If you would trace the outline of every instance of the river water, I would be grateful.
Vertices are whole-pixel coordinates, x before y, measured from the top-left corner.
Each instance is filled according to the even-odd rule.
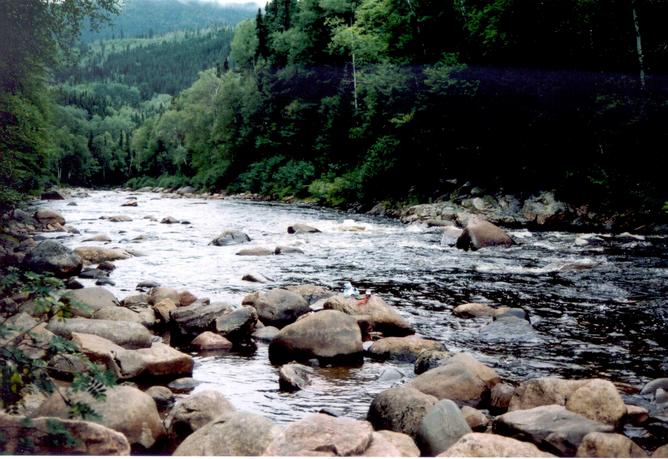
[[[396,221],[311,207],[236,200],[173,199],[153,193],[133,193],[117,191],[91,191],[89,197],[39,203],[62,213],[69,224],[82,232],[62,240],[69,247],[100,244],[81,241],[97,233],[108,234],[114,241],[107,245],[139,251],[144,255],[115,262],[118,267],[111,276],[116,285],[110,288],[120,299],[134,293],[137,282],[154,279],[164,286],[188,290],[198,296],[239,305],[245,295],[256,290],[308,282],[340,290],[342,282],[349,281],[360,289],[371,288],[411,322],[420,335],[441,341],[449,351],[467,351],[495,369],[507,381],[514,383],[538,376],[599,377],[638,388],[651,379],[668,375],[668,337],[665,330],[668,319],[668,239],[652,236],[510,231],[518,245],[508,249],[485,249],[472,253],[440,245],[440,231],[417,224],[406,226]],[[278,369],[269,363],[266,343],[230,353],[197,356],[193,377],[202,383],[196,390],[215,388],[223,393],[237,409],[258,413],[278,422],[286,422],[323,408],[357,418],[364,417],[375,393],[414,378],[411,364],[378,362],[367,359],[360,368],[317,368],[312,387],[294,394],[278,392]],[[452,314],[453,307],[469,301],[524,308],[537,332],[531,336],[512,336],[492,342],[482,340],[478,331],[488,323],[487,319],[459,319]],[[207,244],[225,229],[241,229],[253,239],[247,246],[293,246],[304,250],[304,254],[258,257],[235,256],[241,246],[216,247]],[[285,229],[296,222],[318,227],[323,233],[291,235]],[[255,284],[240,280],[245,273],[260,273],[274,281],[268,285]],[[127,215],[134,221],[111,223],[100,216]],[[167,225],[158,222],[167,215],[190,223]],[[139,207],[120,207],[130,196],[137,196]],[[88,286],[95,281],[82,280]]]

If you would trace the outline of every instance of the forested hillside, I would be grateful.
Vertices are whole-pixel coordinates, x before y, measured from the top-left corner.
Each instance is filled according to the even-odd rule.
[[[82,40],[86,43],[101,40],[138,37],[149,38],[175,31],[200,29],[213,25],[226,25],[233,26],[243,20],[253,16],[257,10],[257,4],[240,1],[236,4],[222,6],[216,3],[197,0],[126,0],[123,5],[120,14],[116,16],[107,24],[97,30],[83,29]]]
[[[668,3],[657,0],[561,0],[557,2],[528,2],[516,0],[459,0],[408,2],[400,0],[272,0],[250,20],[240,22],[233,32],[225,27],[160,35],[144,30],[139,38],[121,38],[84,45],[79,64],[57,73],[60,82],[53,91],[59,104],[52,120],[53,132],[43,140],[49,144],[48,163],[53,177],[68,183],[94,185],[115,184],[177,186],[187,184],[210,190],[252,191],[277,198],[292,196],[312,198],[329,205],[372,204],[377,201],[414,202],[449,196],[463,183],[520,194],[553,189],[565,200],[658,213],[667,198],[662,159],[668,133],[663,127],[668,119],[668,29]],[[180,7],[194,8],[196,4],[185,2]]]

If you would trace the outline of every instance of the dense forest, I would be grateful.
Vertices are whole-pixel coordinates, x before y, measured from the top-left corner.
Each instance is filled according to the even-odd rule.
[[[554,188],[563,199],[659,213],[666,196],[662,158],[668,118],[668,32],[665,27],[668,3],[657,0],[570,0],[548,1],[498,0],[274,0],[231,30],[223,26],[163,35],[134,31],[140,38],[122,38],[80,45],[77,64],[56,72],[57,82],[49,94],[41,91],[31,105],[51,104],[48,133],[34,149],[54,180],[82,185],[179,186],[187,184],[206,190],[252,191],[277,198],[292,196],[312,198],[329,205],[371,204],[380,200],[418,202],[449,195],[458,184],[468,181],[483,187],[521,194]],[[3,188],[26,191],[37,183],[24,184],[3,178]]]

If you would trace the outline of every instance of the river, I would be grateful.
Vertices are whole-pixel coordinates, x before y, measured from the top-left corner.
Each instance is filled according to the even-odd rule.
[[[508,232],[519,244],[508,249],[485,249],[471,253],[440,245],[440,231],[418,224],[407,226],[392,220],[305,206],[235,200],[172,199],[159,194],[92,190],[89,197],[39,203],[62,213],[81,234],[62,238],[68,247],[100,244],[81,241],[100,232],[112,237],[110,245],[139,251],[144,255],[116,262],[111,290],[120,298],[133,294],[138,281],[155,280],[162,285],[191,291],[197,296],[239,305],[244,296],[253,291],[292,284],[312,283],[340,290],[344,280],[380,295],[412,323],[420,335],[441,341],[449,351],[469,351],[512,384],[538,376],[599,377],[640,388],[647,381],[668,374],[668,335],[664,332],[668,321],[668,239],[658,236],[583,234],[519,230]],[[266,344],[230,353],[197,357],[193,377],[202,383],[196,390],[214,388],[221,391],[237,409],[258,413],[278,422],[286,422],[323,408],[357,418],[364,417],[374,394],[415,377],[410,364],[377,362],[366,359],[361,368],[317,368],[312,387],[294,394],[278,392],[278,369],[269,363]],[[491,342],[480,339],[479,331],[489,320],[458,318],[451,313],[454,307],[465,302],[479,302],[525,308],[537,333],[533,340],[520,336]],[[207,244],[225,229],[241,229],[253,239],[247,246],[296,246],[305,254],[258,257],[235,256],[241,246],[216,247]],[[286,226],[301,222],[320,228],[321,234],[288,235]],[[240,280],[245,273],[260,273],[274,281],[268,285],[255,284]],[[133,221],[112,223],[99,217],[126,214]],[[167,215],[190,223],[167,225],[158,222]],[[131,196],[137,196],[138,207],[120,207]],[[63,237],[61,233],[49,233],[48,237]],[[92,280],[81,280],[88,287]]]

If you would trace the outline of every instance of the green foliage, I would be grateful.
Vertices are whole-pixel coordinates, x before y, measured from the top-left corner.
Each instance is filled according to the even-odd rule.
[[[3,272],[0,284],[0,296],[11,297],[19,293],[25,296],[36,305],[32,315],[37,318],[34,323],[15,320],[14,311],[5,310],[1,312],[0,329],[0,408],[12,412],[18,412],[26,394],[37,391],[48,394],[58,391],[70,409],[70,414],[74,417],[89,418],[96,415],[89,405],[73,402],[70,395],[79,392],[85,392],[97,399],[105,399],[106,388],[115,384],[115,377],[110,371],[91,362],[71,341],[55,336],[47,339],[35,332],[39,326],[54,318],[62,320],[72,316],[72,305],[59,301],[55,291],[63,288],[62,281],[53,277],[20,271],[13,267]],[[57,355],[72,355],[86,364],[88,371],[75,374],[71,385],[66,393],[59,389],[50,375],[49,360]],[[58,426],[54,425],[52,431],[55,436],[55,441],[66,440]]]

